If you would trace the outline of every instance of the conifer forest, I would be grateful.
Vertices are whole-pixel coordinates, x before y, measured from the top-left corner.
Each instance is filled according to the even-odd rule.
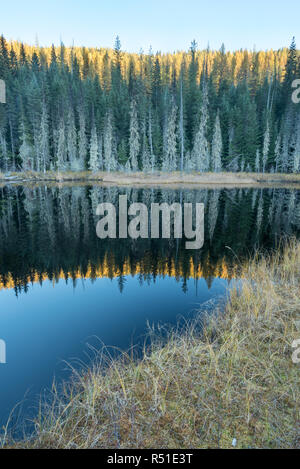
[[[6,105],[0,104],[0,168],[1,172],[16,171],[116,171],[149,173],[154,171],[241,172],[263,172],[300,173],[300,104],[291,98],[300,75],[300,57],[294,38],[289,48],[263,51],[248,50],[226,51],[224,44],[220,50],[200,50],[194,40],[188,51],[170,54],[150,51],[137,54],[124,52],[118,37],[113,49],[65,47],[63,43],[58,47],[31,46],[15,41],[8,42],[2,35],[0,39],[0,77],[6,84]]]

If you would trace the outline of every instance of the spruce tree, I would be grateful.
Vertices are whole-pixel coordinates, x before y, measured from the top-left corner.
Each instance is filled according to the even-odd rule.
[[[97,133],[95,125],[95,123],[92,128],[90,144],[89,161],[89,169],[93,172],[97,172],[99,169],[99,165],[98,144]]]
[[[65,127],[63,118],[61,118],[58,133],[57,157],[57,170],[60,171],[66,171],[67,167],[67,160],[66,162],[67,155],[66,142],[65,131]]]
[[[268,161],[270,146],[270,130],[269,121],[267,121],[267,125],[264,137],[263,148],[262,159],[263,173],[265,173],[266,167]]]
[[[140,143],[139,126],[137,112],[137,106],[135,100],[131,101],[130,118],[130,131],[129,148],[130,154],[129,158],[130,162],[130,167],[133,172],[137,172],[139,168],[138,162],[138,158],[140,150]]]
[[[220,120],[219,111],[218,111],[215,124],[214,133],[212,144],[212,155],[211,159],[212,163],[212,171],[215,172],[221,172],[222,168],[222,162],[221,158],[222,154],[222,136],[221,131]]]
[[[42,114],[40,128],[40,134],[38,150],[38,165],[39,171],[43,171],[45,173],[47,169],[49,169],[50,160],[49,143],[49,135],[48,114],[47,107],[45,101],[42,106]]]
[[[208,107],[208,92],[206,84],[204,84],[203,89],[202,104],[200,121],[198,130],[196,134],[192,153],[192,157],[194,161],[194,165],[196,170],[200,172],[205,172],[209,171],[210,167],[210,157],[209,146],[207,138]]]
[[[26,128],[24,121],[21,125],[20,139],[21,143],[19,151],[19,156],[21,160],[22,169],[25,171],[34,169],[33,168],[33,148],[31,144],[30,143],[28,133],[26,129]]]
[[[178,158],[177,149],[177,139],[178,141],[177,132],[177,107],[173,101],[168,118],[167,124],[166,135],[166,139],[165,152],[163,160],[162,170],[169,172],[175,171],[177,168],[177,162]]]

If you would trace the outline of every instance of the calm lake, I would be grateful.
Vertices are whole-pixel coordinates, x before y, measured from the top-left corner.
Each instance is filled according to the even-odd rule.
[[[144,342],[149,325],[166,324],[175,325],[180,319],[193,317],[199,309],[208,309],[223,297],[236,277],[236,265],[258,248],[273,249],[282,237],[300,236],[300,191],[283,189],[249,189],[193,190],[106,188],[99,186],[40,186],[7,186],[0,189],[0,338],[6,346],[6,364],[0,364],[0,426],[5,423],[11,410],[18,404],[12,420],[13,424],[21,423],[24,417],[30,417],[35,414],[40,394],[50,388],[55,377],[57,384],[71,375],[69,363],[76,368],[89,364],[94,352],[104,346],[126,350],[133,345],[141,346]],[[95,211],[99,203],[110,202],[118,206],[118,195],[127,195],[129,203],[142,202],[148,206],[155,202],[205,203],[205,242],[202,250],[190,251],[185,249],[185,240],[100,240],[96,234],[96,225],[99,219]]]

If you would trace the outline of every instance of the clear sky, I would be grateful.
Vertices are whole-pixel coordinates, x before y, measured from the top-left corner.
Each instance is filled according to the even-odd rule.
[[[300,0],[294,0],[253,0],[249,1],[239,0],[14,0],[8,1],[0,0],[0,32],[8,39],[19,39],[28,43],[35,43],[37,37],[40,45],[58,44],[62,38],[65,45],[87,46],[106,47],[112,46],[116,35],[120,36],[123,50],[139,52],[140,48],[147,52],[151,44],[153,50],[170,51],[187,49],[192,39],[196,39],[200,48],[206,48],[208,43],[212,49],[219,49],[223,41],[227,50],[246,48],[266,49],[270,48],[277,49],[289,45],[294,34],[300,46]]]

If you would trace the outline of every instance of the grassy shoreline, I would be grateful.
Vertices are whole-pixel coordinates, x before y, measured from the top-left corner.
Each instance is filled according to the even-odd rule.
[[[224,314],[218,314],[206,319],[200,334],[199,321],[187,325],[185,332],[170,331],[166,342],[162,342],[157,338],[141,360],[135,361],[125,354],[121,359],[112,361],[104,373],[102,364],[97,364],[84,374],[74,377],[74,381],[66,388],[64,397],[56,395],[52,407],[41,413],[35,425],[36,433],[34,437],[23,442],[13,443],[3,439],[2,443],[15,448],[169,448],[232,448],[233,439],[237,439],[237,448],[300,448],[299,420],[299,366],[292,361],[292,342],[300,337],[299,323],[300,315],[300,244],[293,240],[281,253],[277,252],[270,256],[258,255],[241,269],[242,287],[232,289]]]
[[[61,172],[49,171],[45,173],[31,172],[19,172],[4,174],[0,172],[0,183],[7,184],[11,183],[46,182],[54,182],[58,183],[71,182],[96,182],[105,184],[124,185],[189,185],[214,185],[221,186],[232,185],[251,186],[275,184],[300,184],[300,174],[283,174],[279,173],[275,174],[264,173],[197,173],[195,172],[190,174],[177,172],[172,173],[156,172],[152,174],[112,172],[113,173],[100,172],[94,173],[89,171],[75,172]]]

